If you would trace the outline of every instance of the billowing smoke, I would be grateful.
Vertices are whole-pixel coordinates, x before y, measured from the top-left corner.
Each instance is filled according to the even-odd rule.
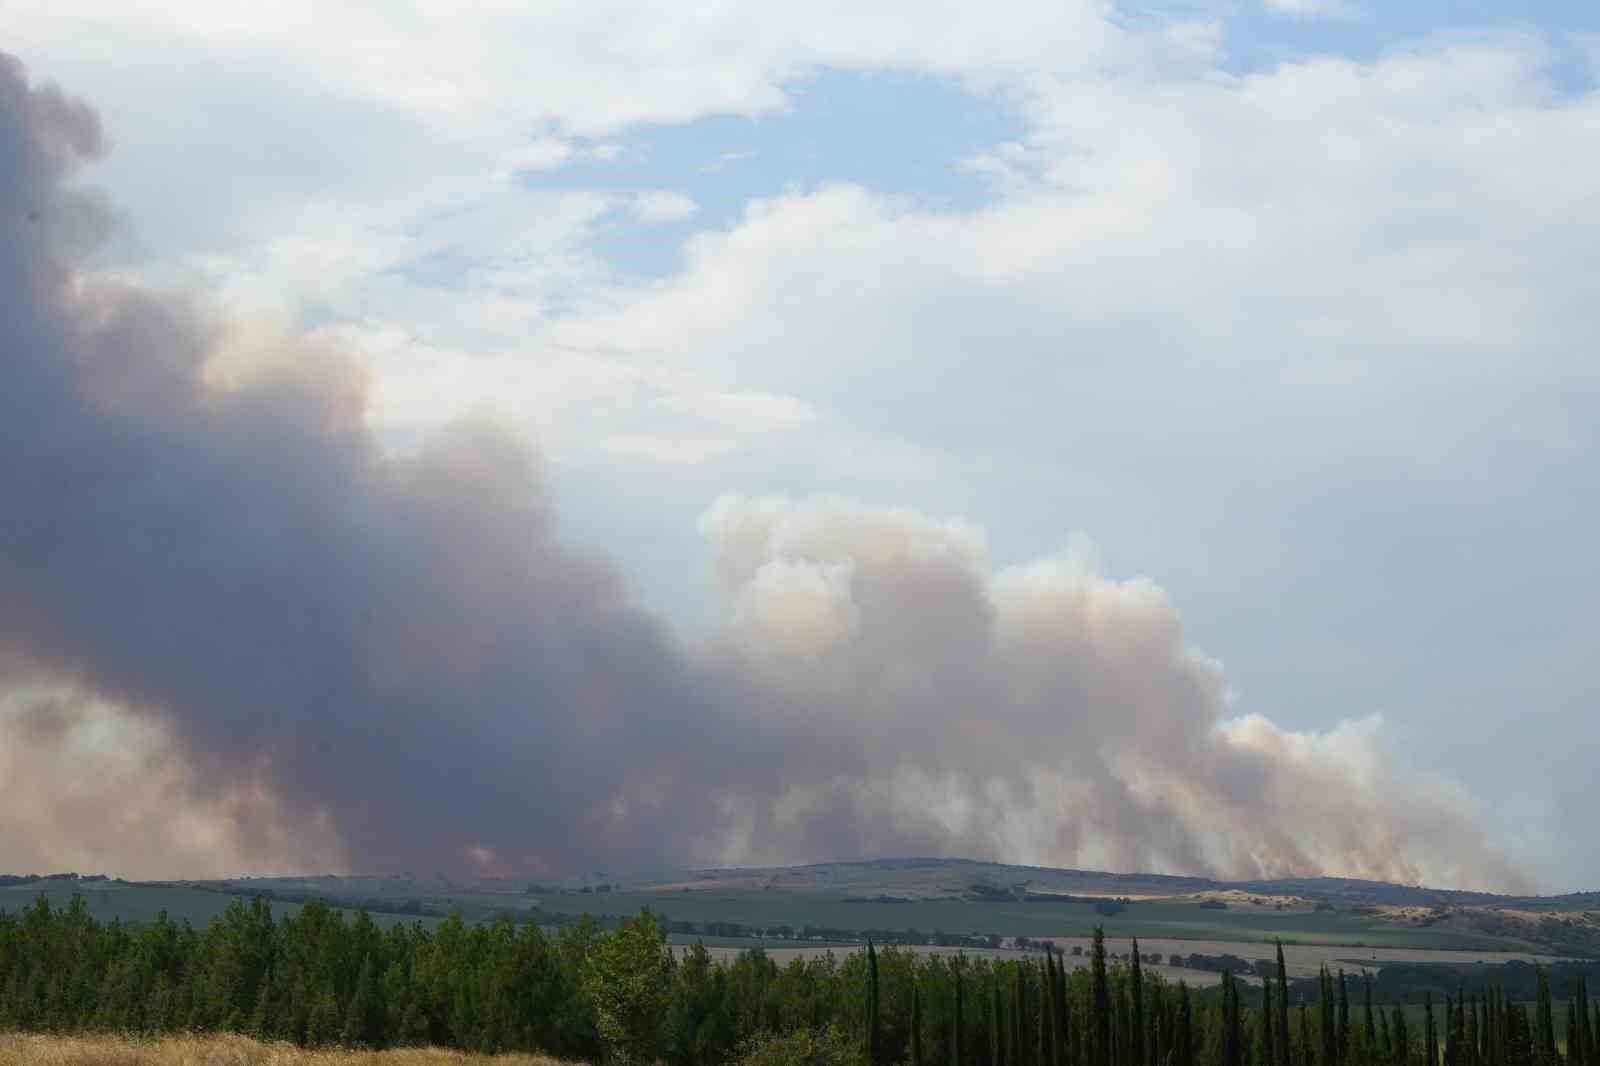
[[[943,853],[1057,864],[1253,875],[1328,872],[1497,886],[1516,881],[1505,863],[1487,862],[1462,797],[1390,763],[1373,721],[1315,736],[1283,732],[1262,718],[1226,719],[1221,670],[1186,647],[1174,609],[1153,583],[1108,581],[1071,556],[996,571],[971,528],[838,501],[720,500],[702,521],[728,592],[728,622],[706,647],[687,648],[633,604],[607,562],[558,539],[533,454],[494,424],[460,424],[404,458],[384,453],[364,426],[365,380],[350,360],[302,339],[258,335],[177,299],[91,276],[78,264],[104,226],[105,211],[69,179],[103,144],[95,113],[48,88],[31,88],[13,59],[0,64],[0,666],[7,695],[0,707],[0,848],[12,863],[177,874],[306,867],[386,869],[468,865],[510,871]]]

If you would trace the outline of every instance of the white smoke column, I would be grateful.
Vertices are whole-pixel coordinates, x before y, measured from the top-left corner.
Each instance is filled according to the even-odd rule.
[[[1519,882],[1507,863],[1485,858],[1469,805],[1458,789],[1415,775],[1383,755],[1381,723],[1369,717],[1320,734],[1285,732],[1258,715],[1228,721],[1221,667],[1187,646],[1177,614],[1163,591],[1150,580],[1115,581],[1099,576],[1078,552],[998,571],[988,564],[980,535],[969,526],[830,498],[799,501],[727,496],[701,520],[731,602],[721,653],[761,690],[763,713],[806,722],[819,739],[798,744],[769,804],[747,804],[739,857],[777,861],[847,840],[862,854],[902,849],[922,839],[951,852],[1054,865],[1252,877],[1333,874],[1502,888]]]

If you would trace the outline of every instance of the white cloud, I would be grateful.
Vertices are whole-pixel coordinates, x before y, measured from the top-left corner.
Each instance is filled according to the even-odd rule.
[[[1340,0],[1263,0],[1263,6],[1271,11],[1298,16],[1317,16],[1346,15],[1350,13],[1348,5]]]
[[[693,199],[681,193],[657,190],[636,194],[631,205],[634,213],[639,220],[647,224],[680,221],[693,216],[698,208]]]

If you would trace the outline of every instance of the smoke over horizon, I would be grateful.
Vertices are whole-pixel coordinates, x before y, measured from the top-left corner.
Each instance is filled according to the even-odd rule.
[[[1471,801],[1450,783],[1414,774],[1387,749],[1380,721],[1364,717],[1322,734],[1285,731],[1264,717],[1230,715],[1222,669],[1186,644],[1176,610],[1153,581],[1112,581],[1072,554],[996,569],[973,527],[844,500],[723,496],[700,523],[729,606],[714,636],[692,646],[634,603],[608,560],[561,540],[534,452],[487,419],[457,424],[405,457],[385,453],[365,424],[367,381],[349,356],[306,337],[274,336],[178,298],[88,274],[79,265],[109,217],[97,198],[69,181],[105,144],[96,113],[52,88],[31,88],[18,61],[0,55],[0,448],[0,778],[10,801],[0,811],[0,851],[17,867],[113,867],[143,873],[462,867],[508,873],[619,866],[782,863],[908,853],[1245,877],[1328,873],[1498,889],[1524,885],[1473,822]]]

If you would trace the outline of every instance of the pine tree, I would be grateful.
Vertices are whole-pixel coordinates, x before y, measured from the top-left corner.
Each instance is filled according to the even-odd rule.
[[[308,1046],[317,1047],[331,1044],[338,1038],[340,1031],[337,1005],[332,988],[323,987],[313,995],[306,1025],[305,1042]]]
[[[266,1041],[272,1039],[275,1034],[271,1010],[271,972],[269,969],[259,984],[258,992],[249,1027],[249,1034],[258,1040]]]
[[[363,960],[339,1042],[347,1047],[359,1047],[378,1048],[383,1042],[383,1016],[372,959],[369,954]]]

